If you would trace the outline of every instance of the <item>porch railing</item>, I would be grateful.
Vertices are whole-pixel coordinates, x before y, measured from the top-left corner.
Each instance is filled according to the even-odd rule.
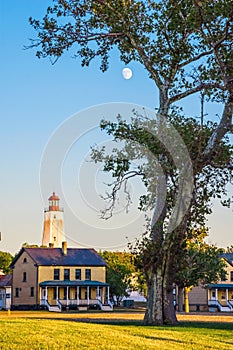
[[[67,299],[69,300],[63,299],[59,299],[60,304],[63,306],[70,306],[75,305],[80,306],[97,305],[101,306],[102,304],[100,300],[96,299]]]
[[[208,301],[208,306],[214,306],[212,307],[216,306],[220,311],[231,311],[233,308],[232,304],[227,300],[223,303],[222,303],[215,299],[213,299]]]
[[[46,308],[50,311],[61,312],[61,306],[60,308],[58,304],[54,305],[52,305],[47,301],[49,300],[43,299],[42,299],[40,303],[41,307],[42,306],[48,307]]]

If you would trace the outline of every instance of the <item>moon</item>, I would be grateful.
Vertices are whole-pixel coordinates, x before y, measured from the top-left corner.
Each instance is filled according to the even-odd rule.
[[[124,79],[128,80],[131,79],[133,74],[131,69],[129,68],[124,68],[122,71],[122,75]]]

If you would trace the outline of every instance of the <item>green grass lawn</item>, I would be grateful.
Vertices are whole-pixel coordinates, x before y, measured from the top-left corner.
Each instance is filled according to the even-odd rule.
[[[151,349],[196,349],[233,349],[233,322],[208,322],[194,321],[181,321],[179,326],[173,327],[148,327],[142,326],[140,320],[130,319],[130,316],[123,320],[110,319],[109,316],[105,319],[96,319],[86,318],[81,320],[72,315],[72,318],[62,319],[48,319],[54,315],[46,315],[44,319],[42,314],[38,314],[38,319],[35,313],[33,317],[12,317],[2,317],[0,312],[0,350],[25,349],[25,350],[42,349],[47,349],[51,350],[56,349],[120,349],[124,350]]]

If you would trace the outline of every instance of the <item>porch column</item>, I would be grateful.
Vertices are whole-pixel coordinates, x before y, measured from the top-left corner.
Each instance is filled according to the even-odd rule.
[[[107,304],[109,304],[109,286],[107,286]]]
[[[97,295],[96,293],[96,299],[99,300],[99,286],[97,286],[97,293],[96,291]]]
[[[215,292],[215,299],[218,300],[218,289],[216,287]]]
[[[226,288],[226,299],[228,302],[228,288]]]
[[[87,302],[89,306],[89,286],[87,286]]]
[[[79,286],[77,286],[77,305],[79,305]]]
[[[45,299],[48,300],[48,287],[46,285],[45,290]]]
[[[107,287],[103,287],[102,292],[101,301],[103,305],[104,303],[104,298],[106,290],[104,289]]]
[[[68,307],[68,301],[69,293],[68,295],[69,291],[69,287],[67,285],[66,294],[66,304]]]

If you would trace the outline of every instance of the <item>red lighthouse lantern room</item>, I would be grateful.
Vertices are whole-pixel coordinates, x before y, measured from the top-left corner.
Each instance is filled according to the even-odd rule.
[[[56,192],[53,192],[52,196],[50,196],[48,200],[49,200],[49,211],[57,211],[61,210],[59,208],[59,202],[60,198],[54,193]]]

